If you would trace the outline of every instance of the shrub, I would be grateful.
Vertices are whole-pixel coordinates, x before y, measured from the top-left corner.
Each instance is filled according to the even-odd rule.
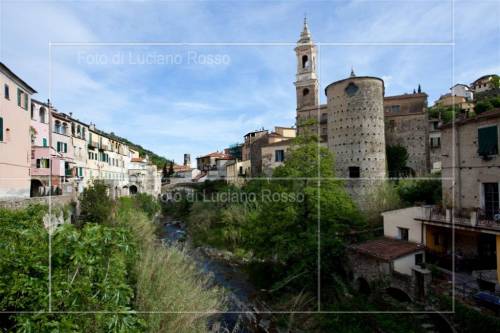
[[[441,203],[442,193],[441,191],[442,187],[441,183],[441,179],[438,178],[434,179],[421,179],[417,180],[413,179],[406,179],[399,182],[398,188],[398,192],[402,200],[407,204],[412,205],[418,203],[433,204],[437,204]]]
[[[156,199],[151,195],[144,193],[138,193],[133,197],[136,208],[147,214],[147,215],[150,219],[154,217],[160,210],[160,204],[159,204],[157,199]]]
[[[109,197],[107,186],[101,181],[95,180],[89,187],[85,188],[80,196],[81,220],[85,222],[100,223],[105,223],[110,221],[113,209],[113,200]]]

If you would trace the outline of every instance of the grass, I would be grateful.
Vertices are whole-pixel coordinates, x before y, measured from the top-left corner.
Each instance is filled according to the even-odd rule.
[[[200,314],[186,313],[161,313],[139,314],[147,324],[148,332],[194,332],[207,332],[207,320],[212,316],[210,312],[225,310],[223,290],[216,287],[210,287],[210,281],[202,275],[191,258],[182,251],[174,247],[168,247],[161,244],[156,235],[156,227],[147,217],[144,213],[134,210],[129,198],[125,198],[120,201],[118,212],[120,223],[124,223],[132,227],[132,231],[138,241],[139,253],[139,258],[136,262],[134,272],[136,280],[136,289],[135,310],[143,312],[205,312]]]

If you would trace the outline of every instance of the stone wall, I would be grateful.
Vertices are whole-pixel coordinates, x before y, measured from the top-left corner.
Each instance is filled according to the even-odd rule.
[[[408,94],[404,95],[387,97],[384,99],[385,119],[385,136],[387,145],[400,145],[406,148],[409,155],[407,165],[415,172],[416,176],[423,176],[429,173],[430,169],[429,132],[428,115],[426,111],[427,103],[427,95],[422,93],[420,94]]]
[[[335,155],[335,172],[337,177],[350,178],[350,168],[359,168],[359,177],[350,179],[346,184],[349,191],[359,205],[363,206],[363,198],[376,187],[386,176],[386,162],[384,116],[383,102],[384,84],[381,79],[372,77],[350,77],[350,78],[332,83],[326,88],[328,111],[328,147]]]
[[[20,198],[4,200],[0,201],[0,208],[6,209],[10,209],[14,210],[26,208],[28,205],[35,204],[40,204],[49,205],[49,201],[52,206],[62,206],[70,203],[76,200],[70,195],[61,195],[59,196],[53,196],[49,197],[49,196],[40,197],[24,198]]]

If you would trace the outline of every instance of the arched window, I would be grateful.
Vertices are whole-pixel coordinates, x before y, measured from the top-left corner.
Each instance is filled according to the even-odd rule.
[[[35,106],[33,102],[31,105],[31,111],[30,109],[31,113],[31,119],[34,119],[34,112]]]
[[[81,131],[82,134],[81,136],[83,140],[84,139],[86,138],[86,134],[85,127],[82,127],[82,133]]]
[[[309,94],[310,90],[308,88],[304,88],[306,89],[303,89],[303,96],[307,96]]]
[[[62,134],[66,135],[68,132],[68,127],[67,123],[63,123],[62,127],[62,131],[61,135]]]
[[[302,58],[302,68],[309,68],[310,64],[309,59],[307,55],[303,55]]]
[[[55,127],[54,131],[57,133],[61,133],[61,124],[59,120],[56,120],[55,123]]]
[[[43,107],[42,106],[39,110],[39,121],[42,123],[46,123],[46,109]]]

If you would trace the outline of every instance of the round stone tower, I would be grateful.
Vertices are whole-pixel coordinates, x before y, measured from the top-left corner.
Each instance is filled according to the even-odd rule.
[[[386,179],[386,163],[384,113],[383,101],[384,91],[384,82],[381,78],[362,76],[356,77],[353,72],[349,78],[332,83],[326,87],[328,115],[328,146],[335,156],[335,167],[336,177],[345,178],[347,188],[359,206],[363,207],[363,197]]]

